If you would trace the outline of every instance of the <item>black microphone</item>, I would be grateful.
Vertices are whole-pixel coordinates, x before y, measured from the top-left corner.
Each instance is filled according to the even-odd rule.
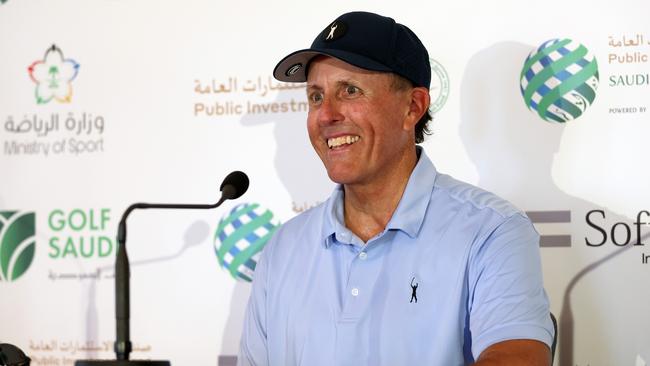
[[[116,339],[114,346],[117,361],[106,361],[84,360],[75,362],[75,366],[125,366],[129,365],[156,366],[170,366],[169,361],[129,361],[129,355],[133,349],[130,339],[130,269],[126,247],[126,221],[130,213],[136,209],[210,209],[218,207],[226,200],[238,198],[248,190],[249,180],[246,174],[240,171],[232,171],[223,181],[220,187],[221,197],[215,204],[166,204],[134,203],[125,210],[118,225],[117,242],[118,246],[115,267],[115,290],[116,312]]]
[[[249,180],[246,174],[240,171],[232,172],[225,178],[220,187],[222,194],[222,200],[229,199],[237,199],[246,192],[249,186]]]

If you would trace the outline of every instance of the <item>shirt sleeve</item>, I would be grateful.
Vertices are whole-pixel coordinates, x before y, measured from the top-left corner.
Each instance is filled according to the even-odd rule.
[[[475,249],[474,255],[470,258],[469,281],[470,298],[469,307],[469,325],[472,342],[472,354],[475,360],[489,346],[502,341],[516,339],[529,339],[541,341],[550,346],[555,335],[550,315],[549,301],[543,287],[541,263],[539,248],[539,237],[528,217],[518,214],[507,219],[494,229]]]
[[[267,277],[268,271],[267,267],[268,257],[267,249],[273,240],[272,238],[263,251],[254,271],[252,289],[245,315],[239,353],[237,361],[237,366],[265,366],[269,364],[266,322],[267,318],[266,305]]]

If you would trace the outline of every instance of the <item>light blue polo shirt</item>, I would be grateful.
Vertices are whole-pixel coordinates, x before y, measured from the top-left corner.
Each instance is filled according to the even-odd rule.
[[[344,226],[343,189],[339,186],[327,201],[285,223],[266,246],[255,271],[253,286],[246,314],[238,364],[283,366],[354,365],[390,366],[409,365],[462,365],[471,363],[490,345],[508,339],[534,339],[550,345],[553,338],[553,328],[549,315],[549,303],[543,287],[537,234],[528,218],[509,203],[490,193],[437,172],[423,150],[419,149],[420,156],[396,211],[383,232],[365,243]]]

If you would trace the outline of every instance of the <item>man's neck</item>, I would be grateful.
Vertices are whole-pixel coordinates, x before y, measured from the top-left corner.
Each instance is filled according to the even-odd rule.
[[[386,169],[386,173],[367,184],[344,185],[344,217],[346,227],[365,242],[382,232],[393,215],[402,197],[411,174],[417,162],[417,157],[415,149],[407,153],[393,169]]]

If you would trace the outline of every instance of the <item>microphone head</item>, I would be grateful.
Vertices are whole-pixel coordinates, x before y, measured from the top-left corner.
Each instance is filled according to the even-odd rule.
[[[249,180],[246,174],[240,171],[233,171],[224,179],[221,185],[220,189],[224,198],[227,199],[234,199],[238,198],[246,192],[249,186]]]

